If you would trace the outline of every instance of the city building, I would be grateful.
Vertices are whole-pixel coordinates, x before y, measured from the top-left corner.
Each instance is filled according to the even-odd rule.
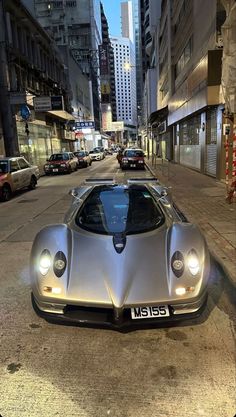
[[[92,116],[95,122],[95,129],[100,130],[100,112],[99,71],[98,48],[102,41],[100,0],[72,0],[59,1],[37,0],[29,0],[29,3],[34,2],[34,8],[36,17],[45,30],[54,38],[58,46],[68,47],[84,72],[88,75],[91,81],[92,88],[93,106]]]
[[[115,77],[114,56],[114,52],[111,43],[109,35],[109,29],[107,19],[105,15],[102,3],[101,4],[101,11],[102,33],[102,45],[100,50],[103,55],[100,54],[100,71],[101,93],[101,103],[109,103],[111,107],[111,111],[112,121],[117,121],[116,98]]]
[[[157,34],[159,30],[161,11],[161,0],[140,0],[141,10],[141,30],[142,36],[141,40],[142,62],[142,87],[141,108],[139,128],[139,132],[141,136],[141,142],[143,147],[147,150],[148,154],[153,152],[153,140],[149,123],[149,117],[157,108],[157,81],[159,76],[158,55],[157,48],[158,42],[158,38]]]
[[[121,33],[122,37],[130,39],[133,44],[134,42],[134,20],[133,9],[133,5],[131,0],[127,0],[129,1],[123,2],[121,4]]]
[[[142,36],[141,25],[141,13],[140,0],[132,0],[133,12],[133,17],[134,39],[135,52],[136,70],[136,84],[137,106],[137,131],[141,123],[142,107],[143,101],[143,84],[142,75],[143,71],[142,66],[142,44],[141,40]]]
[[[125,125],[133,127],[136,134],[137,118],[136,84],[135,57],[134,47],[132,43],[129,38],[115,37],[111,37],[111,43],[114,51],[115,67],[116,97],[117,113],[117,121],[124,121]]]
[[[157,138],[164,157],[219,179],[225,177],[224,144],[224,132],[221,127],[225,124],[224,115],[224,99],[221,93],[222,56],[222,38],[221,27],[225,19],[225,10],[219,0],[207,0],[203,2],[196,0],[162,0],[161,20],[159,35],[159,71],[157,112],[151,115],[151,123],[156,126]],[[199,22],[201,22],[201,30],[199,30]]]
[[[62,149],[73,149],[74,136],[68,127],[68,123],[75,118],[71,113],[70,89],[64,63],[55,44],[49,36],[32,16],[19,0],[1,1],[0,14],[0,20],[1,64],[0,68],[1,76],[0,107],[2,130],[5,144],[0,138],[0,152],[8,156],[22,154],[31,162],[42,166],[49,155]]]

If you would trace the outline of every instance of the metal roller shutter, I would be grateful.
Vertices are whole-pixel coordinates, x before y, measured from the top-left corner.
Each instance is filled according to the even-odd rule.
[[[207,111],[206,128],[206,140],[205,161],[205,173],[212,176],[216,177],[217,152],[217,107],[215,108],[210,109]]]

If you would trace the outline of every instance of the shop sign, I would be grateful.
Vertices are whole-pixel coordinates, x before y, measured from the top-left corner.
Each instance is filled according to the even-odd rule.
[[[64,110],[64,103],[63,96],[51,96],[51,110],[54,111],[60,110]]]
[[[51,97],[47,96],[40,96],[38,97],[34,97],[33,101],[34,105],[34,108],[35,112],[46,112],[51,110]]]
[[[64,105],[63,96],[40,96],[38,97],[34,97],[33,101],[34,105],[34,108],[35,112],[39,112],[56,111],[64,110]]]
[[[106,75],[109,73],[108,56],[108,50],[106,45],[99,45],[99,53],[100,71],[100,75]]]
[[[124,131],[124,122],[122,121],[118,121],[116,122],[112,122],[111,131],[115,131],[113,132],[120,131]]]
[[[75,129],[82,129],[87,128],[94,129],[95,127],[95,122],[93,121],[81,121],[79,122],[75,122]]]
[[[158,133],[161,134],[166,132],[166,121],[162,121],[164,122],[159,123],[158,128]]]

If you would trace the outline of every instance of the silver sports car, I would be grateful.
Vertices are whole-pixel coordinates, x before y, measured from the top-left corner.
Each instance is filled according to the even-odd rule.
[[[204,308],[207,297],[207,284],[210,267],[210,256],[204,238],[196,226],[189,223],[173,202],[168,189],[164,187],[154,178],[135,178],[121,184],[109,179],[91,179],[70,192],[74,198],[63,224],[56,224],[45,227],[39,232],[34,241],[31,256],[32,302],[37,313],[49,321],[71,322],[88,325],[98,325],[116,328],[135,325],[157,324],[187,318],[199,315]]]

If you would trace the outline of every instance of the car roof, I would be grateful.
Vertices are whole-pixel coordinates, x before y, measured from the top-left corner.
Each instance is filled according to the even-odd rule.
[[[23,156],[13,156],[11,157],[0,157],[0,161],[3,160],[9,160],[7,161],[12,160],[24,158],[25,159]]]

